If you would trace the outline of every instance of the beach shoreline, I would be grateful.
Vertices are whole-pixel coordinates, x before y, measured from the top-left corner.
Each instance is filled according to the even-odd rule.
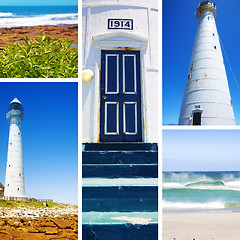
[[[13,44],[17,42],[22,43],[27,34],[29,38],[35,38],[39,36],[40,32],[42,32],[42,34],[46,36],[50,36],[52,38],[57,38],[62,37],[65,39],[72,40],[73,44],[77,45],[78,43],[78,25],[68,24],[70,25],[66,24],[64,26],[60,25],[53,25],[31,26],[9,27],[0,28],[0,47],[5,47],[9,44]]]
[[[163,229],[162,233],[163,237],[162,240],[209,240],[213,239],[218,240],[240,240],[240,212],[228,211],[218,211],[220,212],[212,211],[185,211],[163,211]]]

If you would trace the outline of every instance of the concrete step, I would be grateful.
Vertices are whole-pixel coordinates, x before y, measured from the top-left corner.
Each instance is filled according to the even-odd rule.
[[[107,212],[135,212],[133,211],[142,212],[154,212],[158,210],[158,186],[107,186],[101,187],[103,186],[84,187],[83,185],[82,192],[82,211],[85,212],[93,211],[102,212],[102,211]]]
[[[91,150],[93,151],[86,151],[82,152],[82,163],[85,164],[127,164],[125,163],[134,164],[132,163],[139,164],[157,164],[158,160],[158,152],[154,150],[147,150],[129,151],[131,150],[125,151],[95,151]]]
[[[118,143],[83,143],[82,148],[83,153],[85,151],[136,151],[147,150],[145,151],[153,150],[157,151],[158,149],[158,148],[157,144],[153,143],[122,143],[116,142]]]
[[[127,178],[140,177],[153,178],[157,178],[158,176],[158,165],[156,164],[83,164],[82,167],[82,176],[85,178],[93,177],[114,178]]]
[[[82,186],[85,187],[95,187],[100,186],[104,187],[109,186],[158,186],[158,178],[83,178],[82,181]]]
[[[144,213],[146,212],[130,212],[132,213],[124,212],[106,212],[89,212],[85,213],[82,213],[82,239],[85,240],[124,240],[158,240],[158,213],[156,212]]]

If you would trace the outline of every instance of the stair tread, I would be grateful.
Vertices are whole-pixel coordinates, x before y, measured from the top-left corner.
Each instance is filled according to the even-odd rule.
[[[158,174],[158,165],[156,164],[115,164],[83,164],[82,167],[82,177],[87,178],[140,178],[145,178],[143,177],[150,178],[157,178]]]
[[[82,181],[82,186],[85,187],[98,187],[120,186],[158,186],[158,178],[83,178]]]
[[[84,151],[82,154],[82,163],[85,164],[89,164],[88,163],[92,164],[109,163],[137,163],[141,164],[148,163],[150,164],[159,162],[158,161],[158,152],[156,151]]]
[[[154,224],[158,223],[158,212],[83,212],[82,215],[82,224],[89,224],[94,225],[101,224],[124,224],[128,223],[143,224]]]

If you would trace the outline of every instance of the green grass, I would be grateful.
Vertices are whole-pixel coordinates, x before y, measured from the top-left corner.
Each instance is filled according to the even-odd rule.
[[[18,203],[13,201],[7,201],[0,199],[0,207],[9,207],[7,208],[17,207],[18,205]]]
[[[72,43],[73,42],[62,38],[55,39],[48,37],[42,35],[42,33],[35,39],[29,39],[27,35],[22,44],[18,43],[11,45],[10,44],[1,51],[0,52],[0,77],[3,78],[78,78],[78,53],[77,49],[71,48]]]
[[[43,202],[31,202],[27,203],[24,203],[24,205],[29,206],[43,207]],[[60,204],[53,202],[47,202],[49,208],[50,207],[59,206]]]
[[[43,202],[28,202],[16,201],[4,200],[0,199],[0,207],[12,208],[21,207],[29,206],[31,207],[35,206],[36,207],[41,207],[45,208],[45,206],[43,206]],[[48,207],[52,208],[51,207],[63,205],[58,203],[52,202],[47,202],[48,206]]]

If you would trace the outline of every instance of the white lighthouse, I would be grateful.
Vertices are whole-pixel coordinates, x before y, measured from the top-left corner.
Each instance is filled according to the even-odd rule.
[[[8,150],[6,170],[5,186],[4,195],[4,199],[9,200],[26,200],[25,194],[24,173],[23,161],[22,140],[22,135],[21,122],[23,119],[23,108],[21,102],[15,97],[9,105],[8,112],[6,116],[10,122],[9,137]]]
[[[199,4],[196,15],[199,21],[191,58],[185,89],[179,120],[179,125],[235,125],[235,121],[226,73],[221,50],[218,33],[215,22],[216,14],[216,5],[210,1],[204,1]]]

